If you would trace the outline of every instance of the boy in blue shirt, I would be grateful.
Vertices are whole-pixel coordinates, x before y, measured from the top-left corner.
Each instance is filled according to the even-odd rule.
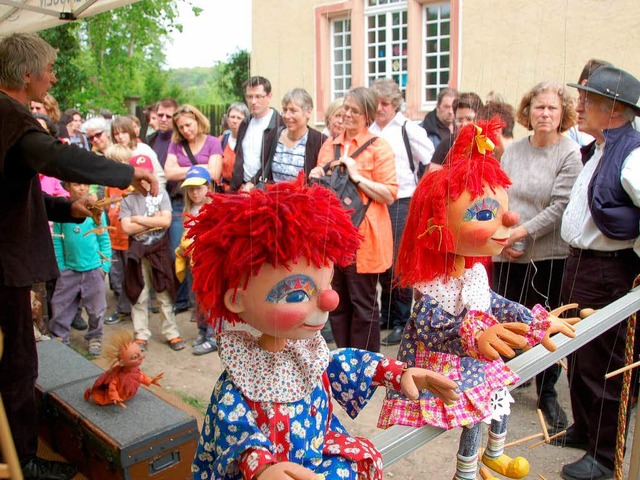
[[[66,223],[53,223],[53,240],[55,253],[61,276],[57,281],[52,300],[52,315],[49,328],[51,333],[68,344],[71,325],[81,300],[87,312],[89,328],[84,336],[88,343],[88,353],[92,356],[99,356],[102,352],[103,318],[106,308],[106,288],[105,277],[110,270],[111,254],[111,245],[107,228],[90,232],[99,227],[90,216],[82,224]],[[69,191],[71,199],[75,201],[88,195],[89,185],[67,182],[62,185]],[[107,226],[106,216],[103,212],[101,219],[101,226]]]

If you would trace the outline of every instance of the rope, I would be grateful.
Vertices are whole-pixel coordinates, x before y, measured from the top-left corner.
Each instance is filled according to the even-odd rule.
[[[619,427],[617,433],[615,463],[615,472],[614,476],[615,480],[623,480],[623,464],[626,433],[626,422],[630,387],[631,385],[632,369],[623,372],[623,382],[621,394],[621,401],[618,414],[618,423]],[[626,335],[625,354],[625,366],[633,363],[634,340],[636,325],[636,313],[633,313],[628,319]]]

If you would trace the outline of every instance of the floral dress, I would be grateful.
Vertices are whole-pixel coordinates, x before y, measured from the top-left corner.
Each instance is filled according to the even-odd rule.
[[[532,346],[540,342],[550,324],[548,312],[538,304],[531,310],[519,304],[506,299],[491,291],[484,267],[478,263],[464,273],[462,277],[445,280],[440,278],[415,287],[423,293],[421,300],[417,302],[406,327],[399,350],[398,359],[411,367],[422,367],[444,375],[458,384],[460,399],[452,405],[448,405],[428,391],[421,391],[419,400],[411,401],[398,392],[387,392],[377,426],[384,428],[397,424],[413,426],[429,425],[445,429],[467,426],[483,421],[497,420],[510,412],[509,403],[513,401],[505,386],[518,382],[519,378],[501,359],[491,361],[478,353],[475,336],[498,322],[523,322],[531,326],[526,336],[528,345]]]
[[[378,385],[398,390],[405,364],[376,353],[354,349],[341,349],[330,352],[324,340],[320,335],[308,340],[288,340],[285,349],[276,353],[265,351],[258,344],[258,339],[244,331],[225,331],[219,337],[220,356],[225,369],[214,388],[205,419],[192,469],[194,479],[251,479],[262,466],[284,461],[296,462],[329,479],[382,480],[382,457],[368,439],[349,436],[333,412],[332,396],[354,419],[366,404]]]

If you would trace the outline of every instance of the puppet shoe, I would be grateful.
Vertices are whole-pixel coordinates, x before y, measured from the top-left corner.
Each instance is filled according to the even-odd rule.
[[[168,341],[169,345],[172,350],[177,351],[184,349],[185,347],[184,341],[179,337],[174,337],[176,338],[171,339]]]
[[[499,458],[491,458],[484,454],[481,461],[492,470],[509,478],[516,479],[524,478],[529,474],[530,468],[529,462],[523,457],[512,458],[503,453]]]
[[[25,480],[67,480],[72,478],[77,472],[77,468],[73,465],[66,463],[42,459],[34,456],[31,460],[22,466],[22,473]]]

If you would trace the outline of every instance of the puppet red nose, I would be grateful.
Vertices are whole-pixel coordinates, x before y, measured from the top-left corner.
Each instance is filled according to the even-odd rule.
[[[517,224],[519,220],[519,216],[517,212],[513,211],[508,211],[504,213],[502,222],[505,227],[511,227]]]
[[[317,303],[319,308],[323,311],[329,312],[334,310],[338,306],[339,300],[339,296],[335,290],[331,289],[327,289],[322,292],[318,297]]]

